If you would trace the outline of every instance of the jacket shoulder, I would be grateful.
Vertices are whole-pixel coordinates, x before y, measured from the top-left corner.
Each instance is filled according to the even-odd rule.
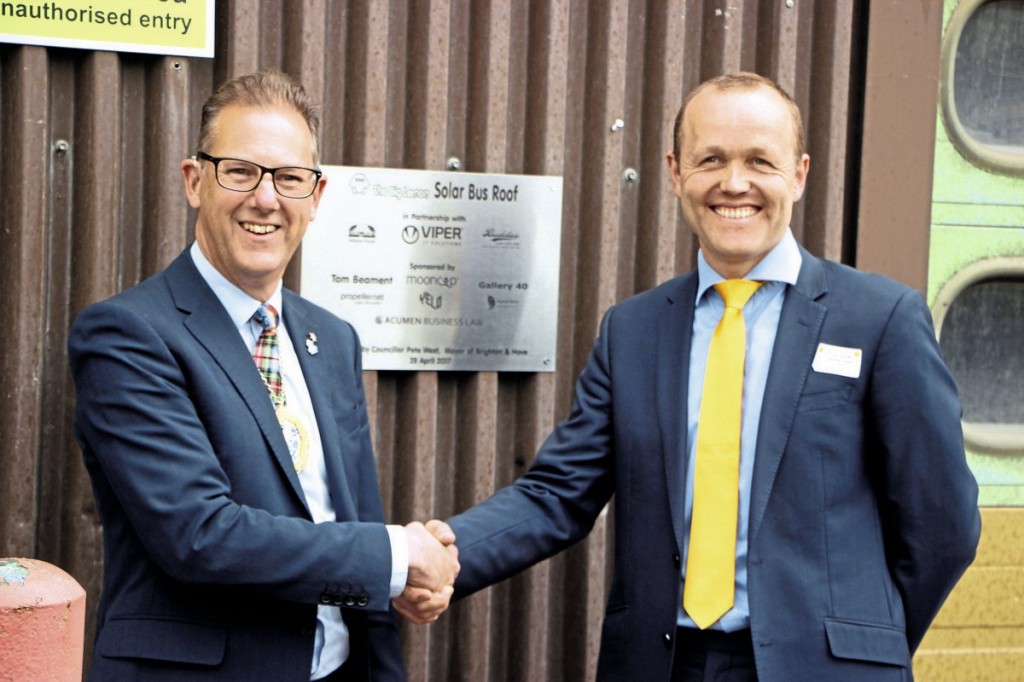
[[[882,274],[859,270],[847,265],[823,259],[818,260],[825,268],[830,281],[862,289],[867,292],[876,292],[880,295],[891,295],[900,296],[915,290],[909,286]]]
[[[917,298],[922,306],[924,300],[918,291],[905,284],[880,274],[858,270],[843,264],[811,256],[812,262],[802,268],[797,288],[814,298],[824,293],[830,307],[848,308],[861,311],[873,311],[890,310],[906,297]],[[819,291],[817,282],[821,283]]]
[[[358,334],[351,323],[323,307],[310,301],[299,294],[289,289],[284,289],[284,304],[287,310],[291,310],[293,314],[297,312],[305,318],[323,329],[326,329],[343,336],[358,338]]]
[[[696,271],[678,276],[644,291],[635,294],[615,304],[609,308],[609,313],[633,315],[648,313],[655,313],[666,306],[685,301],[687,296],[693,296],[696,292]]]
[[[149,324],[159,324],[160,320],[168,319],[168,310],[174,310],[175,306],[163,270],[132,287],[104,299],[89,304],[78,313],[72,324],[72,331],[87,321],[110,317],[117,318],[124,316],[146,319]]]

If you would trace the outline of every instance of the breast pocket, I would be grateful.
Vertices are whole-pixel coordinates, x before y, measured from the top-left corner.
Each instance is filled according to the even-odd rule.
[[[336,408],[336,420],[338,427],[338,434],[344,437],[348,436],[358,429],[361,425],[359,403],[345,403]]]
[[[814,389],[810,392],[802,393],[797,409],[798,412],[806,412],[829,409],[850,404],[854,390],[853,384],[847,384],[825,389]]]

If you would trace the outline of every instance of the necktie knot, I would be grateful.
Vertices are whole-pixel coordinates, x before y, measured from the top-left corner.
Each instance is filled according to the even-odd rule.
[[[715,290],[724,298],[726,308],[733,308],[741,310],[752,296],[762,284],[761,282],[741,279],[728,279],[714,285]]]
[[[279,321],[279,315],[275,308],[269,304],[262,304],[253,315],[253,318],[260,324],[264,331],[275,331]]]
[[[275,408],[281,407],[285,401],[281,368],[279,339],[277,329],[279,314],[272,305],[264,304],[253,314],[253,318],[264,329],[257,339],[253,353],[253,358],[267,387]]]

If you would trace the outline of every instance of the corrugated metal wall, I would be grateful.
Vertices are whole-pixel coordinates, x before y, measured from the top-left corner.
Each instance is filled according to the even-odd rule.
[[[124,289],[165,265],[190,242],[192,218],[183,195],[177,162],[194,151],[200,106],[217,82],[271,65],[295,74],[324,105],[323,163],[441,170],[453,155],[466,171],[562,175],[564,187],[557,369],[553,374],[386,372],[366,374],[385,506],[394,522],[451,515],[514,479],[529,463],[539,443],[570,405],[575,377],[585,361],[602,311],[612,303],[693,267],[696,243],[681,222],[664,167],[672,121],[684,93],[706,77],[739,68],[771,74],[792,92],[806,113],[812,168],[808,192],[793,218],[796,236],[815,253],[837,259],[850,252],[859,168],[860,111],[867,10],[865,0],[403,0],[351,2],[324,0],[219,0],[216,12],[216,59],[209,60],[0,45],[0,301],[6,341],[0,389],[0,556],[33,556],[60,565],[87,587],[94,612],[102,561],[101,538],[88,481],[69,427],[73,398],[65,351],[68,324],[82,306]],[[614,531],[603,518],[584,544],[454,608],[438,625],[403,629],[407,662],[412,680],[584,680],[593,678]],[[286,278],[297,285],[298,262]]]

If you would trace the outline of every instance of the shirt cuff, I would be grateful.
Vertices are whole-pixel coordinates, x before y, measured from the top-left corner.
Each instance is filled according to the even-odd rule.
[[[392,565],[390,584],[390,597],[394,598],[400,595],[405,588],[408,576],[409,560],[408,541],[404,527],[396,525],[387,525],[386,530],[388,531],[391,549]]]

